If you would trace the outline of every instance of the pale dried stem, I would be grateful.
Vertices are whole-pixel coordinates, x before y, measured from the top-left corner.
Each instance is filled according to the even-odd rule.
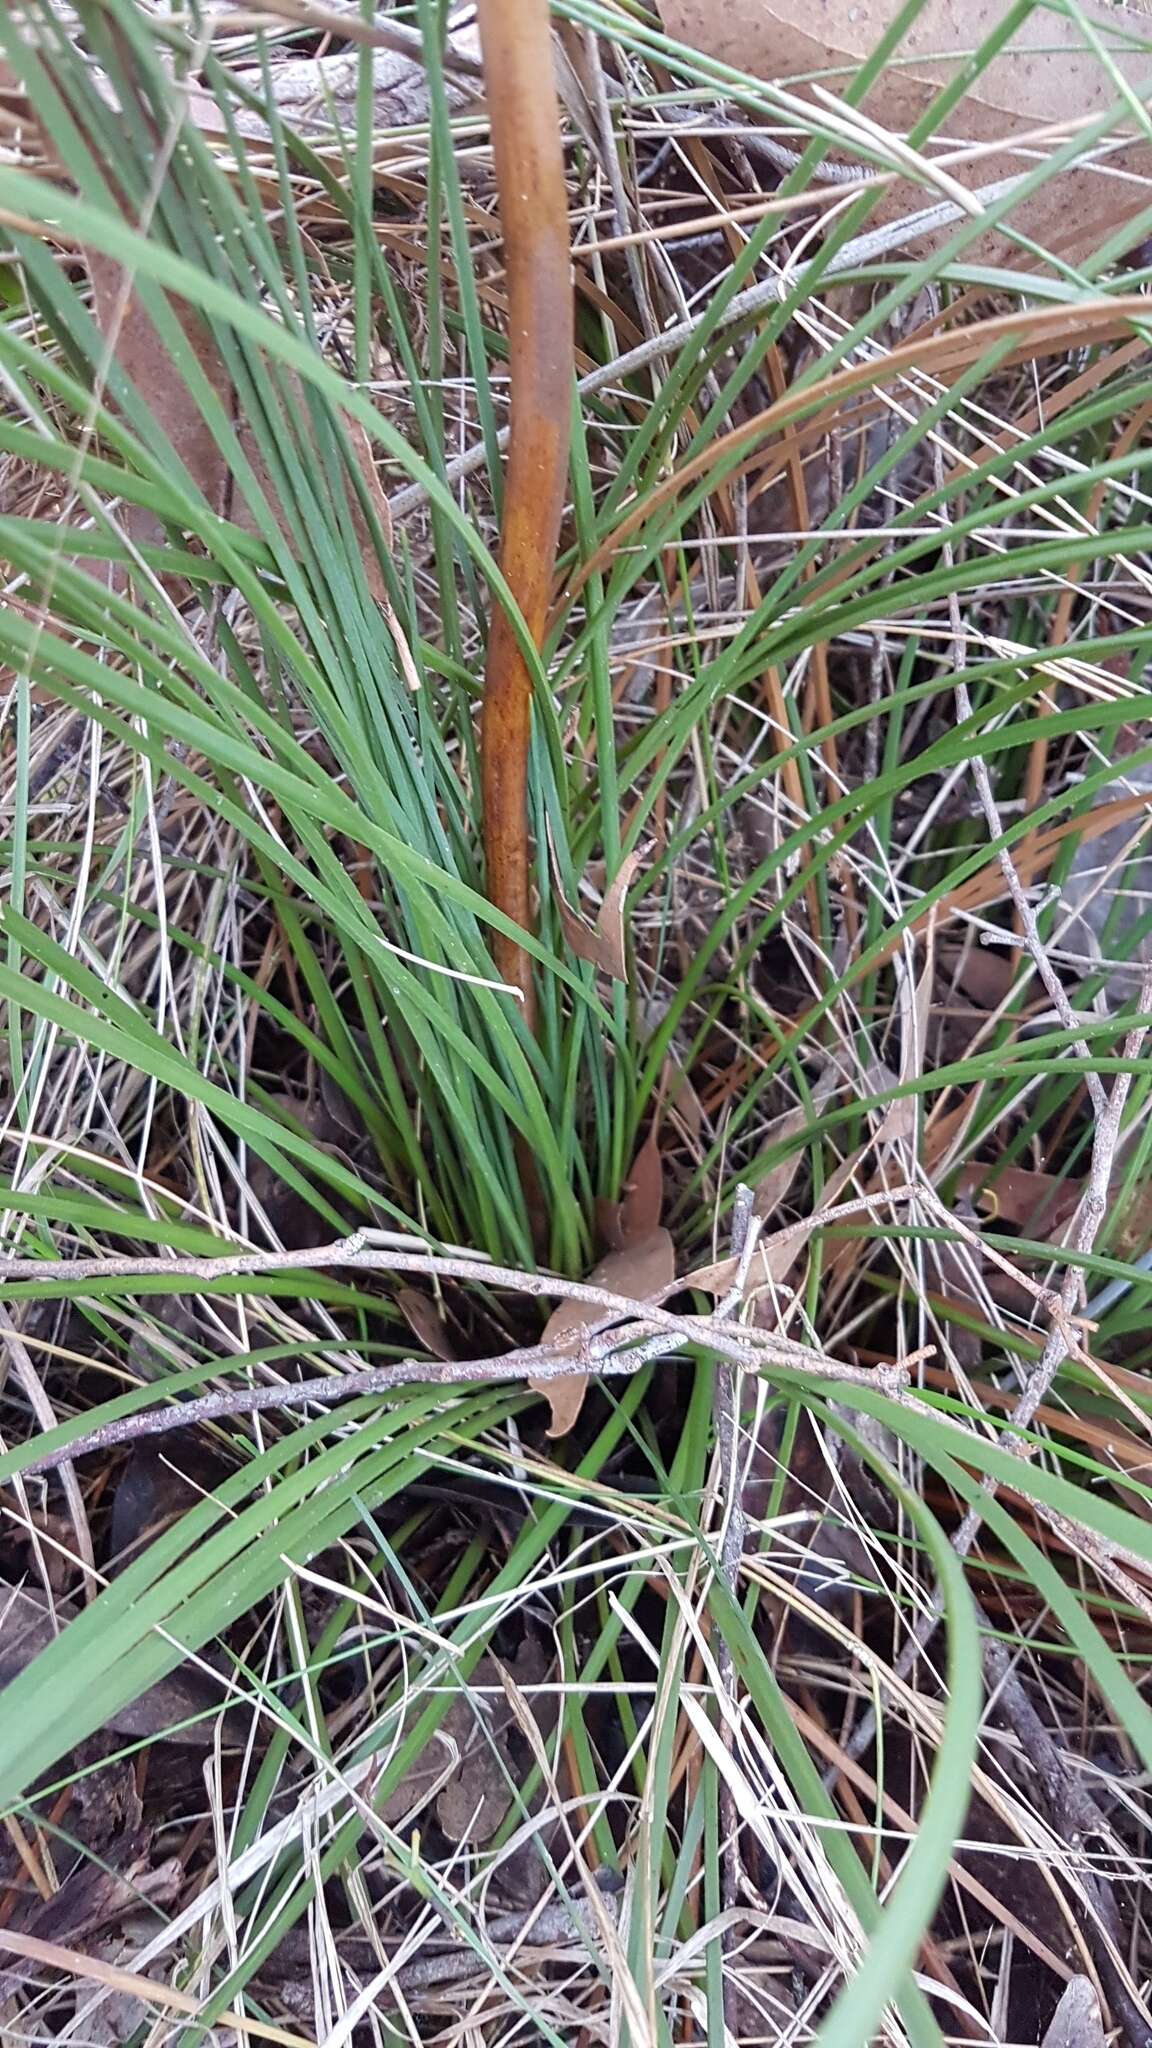
[[[731,1596],[736,1597],[748,1526],[743,1493],[743,1469],[740,1446],[741,1379],[738,1366],[726,1360],[719,1364],[715,1375],[713,1404],[717,1496],[720,1512],[719,1577]],[[738,1807],[729,1778],[721,1776],[719,1790],[719,1822],[722,1909],[729,1911],[738,1905],[743,1890]],[[731,1255],[736,1267],[735,1299],[741,1300],[758,1234],[753,1190],[742,1184],[736,1190],[732,1222]],[[715,1668],[728,1708],[721,1718],[721,1738],[728,1752],[732,1751],[737,1711],[735,1664],[726,1631],[717,1631]],[[735,2039],[738,2025],[738,2008],[731,1972],[726,1970],[724,1992],[725,2022]],[[721,1944],[726,1954],[733,1947],[735,1928],[727,1928]]]
[[[1079,1025],[1066,991],[1056,971],[1048,960],[1029,899],[1007,847],[1001,846],[996,855],[1011,902],[1020,922],[1025,947],[1063,1027],[1077,1034]],[[977,751],[972,757],[972,771],[981,807],[990,833],[994,840],[1002,836],[1003,828],[986,763]],[[1086,1085],[1093,1108],[1100,1119],[1107,1114],[1107,1095],[1100,1077],[1088,1066]],[[961,721],[967,724],[973,717],[973,708],[966,684],[958,677],[956,688],[957,707]],[[1083,1035],[1076,1037],[1074,1049],[1078,1057],[1089,1063],[1092,1055]]]
[[[707,306],[697,314],[680,321],[580,378],[576,387],[581,396],[592,395],[678,353],[698,333],[710,316]],[[959,218],[962,210],[952,203],[944,203],[855,239],[826,263],[823,275],[829,277],[854,268],[903,243],[933,231]],[[720,332],[778,306],[808,266],[798,265],[788,279],[775,275],[736,294],[720,316],[717,325]],[[445,466],[444,480],[449,486],[458,483],[484,466],[488,452],[481,442]],[[389,505],[393,518],[400,521],[422,505],[427,494],[423,485],[415,482],[390,496]],[[1008,179],[983,187],[976,196],[989,204],[1005,195],[1020,179]],[[507,444],[507,429],[500,430],[499,446]]]
[[[1107,1825],[1093,1797],[1072,1774],[1061,1746],[1039,1716],[1004,1644],[989,1639],[983,1653],[985,1677],[1040,1784],[1054,1825],[1067,1838],[1087,1832],[1108,1833]],[[1092,1251],[1102,1222],[1134,1066],[1145,1044],[1148,1026],[1137,1022],[1124,1038],[1123,1057],[1131,1070],[1118,1074],[1110,1091],[1089,1067],[1087,1085],[1095,1116],[1088,1180],[1078,1209],[1073,1248],[1081,1258]],[[1025,1465],[1035,1449],[1025,1436],[1071,1349],[1074,1313],[1083,1296],[1082,1266],[1068,1265],[1058,1298],[1049,1299],[1051,1324],[1041,1357],[1030,1373],[1007,1422],[1006,1447]],[[1147,2038],[1148,2018],[1122,1959],[1116,1902],[1107,1882],[1084,1879],[1098,1920],[1097,1958],[1116,2012],[1135,2038]],[[1066,993],[1046,954],[1029,900],[1008,851],[1001,848],[998,858],[1010,899],[1019,917],[1024,945],[1064,1027],[1074,1033],[1078,1024]],[[937,1630],[944,1605],[940,1584],[912,1630],[896,1663],[897,1676],[906,1681]],[[978,753],[973,758],[973,774],[988,829],[994,839],[1002,836],[1002,824],[985,762]],[[968,1557],[984,1519],[979,1499],[970,1505],[952,1537],[952,1547],[960,1558]],[[875,1739],[875,1709],[866,1710],[845,1747],[850,1758],[858,1758]],[[952,598],[954,662],[958,677],[963,672],[964,640],[956,597]],[[1088,1557],[1113,1583],[1119,1567],[1090,1544]],[[1140,1014],[1152,1010],[1152,963],[1145,973],[1138,1001]],[[967,686],[958,679],[956,693],[960,718],[968,720],[973,712]],[[998,1482],[987,1478],[982,1489],[985,1502],[995,1497]],[[1074,1048],[1087,1063],[1092,1057],[1086,1042],[1079,1037]],[[1065,1522],[1060,1531],[1071,1542],[1077,1532]]]

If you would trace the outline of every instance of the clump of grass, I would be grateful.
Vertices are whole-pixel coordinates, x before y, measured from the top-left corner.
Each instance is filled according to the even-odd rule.
[[[121,1951],[187,2041],[228,2014],[256,2037],[396,2040],[468,2015],[487,2038],[807,2038],[1041,2036],[1075,1954],[1120,2028],[1137,2026],[1147,1955],[1115,1872],[1137,1878],[1152,1730],[1144,1694],[1148,1076],[1141,916],[1108,926],[1108,957],[1067,957],[1091,849],[1146,810],[1148,360],[1142,272],[1081,272],[1013,242],[1012,192],[992,202],[1004,257],[971,255],[984,224],[962,221],[926,255],[869,235],[872,189],[822,220],[820,111],[757,224],[738,221],[748,137],[781,126],[780,92],[677,47],[644,11],[565,0],[565,137],[578,355],[560,552],[541,633],[525,629],[501,569],[504,429],[517,400],[495,182],[471,53],[420,0],[420,92],[380,158],[370,41],[360,42],[353,122],[299,132],[278,107],[280,69],[316,46],[241,19],[226,39],[107,0],[68,15],[43,0],[0,22],[19,123],[0,175],[8,249],[1,330],[6,699],[4,1256],[6,1565],[68,1623],[3,1693],[2,1793],[25,1873],[124,1853],[85,1834],[82,1789],[130,1756],[151,1862],[179,1853],[186,1884]],[[540,1337],[540,1267],[575,1283],[623,1230],[629,1203],[673,1231],[685,1286],[675,1327],[625,1320],[573,1437],[548,1447],[523,1379],[460,1375]],[[494,618],[509,625],[531,686],[529,927],[491,902],[483,862],[483,678]],[[53,1967],[21,2014],[54,2035],[91,2017],[12,1879],[0,1912]],[[426,1377],[334,1405],[293,1406],[293,1382],[418,1360]],[[195,1483],[159,1529],[127,1507],[152,1458]],[[179,1708],[149,1692],[192,1659],[208,1703]],[[185,1422],[149,1452],[128,1421],[164,1406]],[[914,137],[928,200],[945,99]],[[44,1476],[41,1460],[98,1430],[106,1448]],[[507,980],[526,954],[533,1005]]]

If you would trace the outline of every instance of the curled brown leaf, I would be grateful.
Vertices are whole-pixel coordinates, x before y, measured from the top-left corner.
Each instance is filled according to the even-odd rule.
[[[662,1296],[675,1278],[675,1256],[671,1236],[662,1228],[603,1258],[588,1276],[588,1284],[640,1303]],[[552,1418],[546,1434],[554,1440],[569,1433],[579,1416],[587,1385],[587,1376],[576,1363],[572,1373],[546,1380],[528,1379],[533,1391],[544,1394],[551,1404]],[[554,1311],[545,1328],[541,1342],[554,1346],[569,1339],[576,1354],[582,1334],[606,1318],[601,1306],[568,1300]]]

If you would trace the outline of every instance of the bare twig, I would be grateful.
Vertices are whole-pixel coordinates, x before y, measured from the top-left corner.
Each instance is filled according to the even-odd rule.
[[[221,1278],[333,1266],[392,1273],[413,1272],[512,1288],[533,1297],[558,1296],[583,1302],[604,1311],[604,1321],[581,1331],[579,1344],[532,1345],[484,1359],[442,1361],[407,1359],[382,1367],[330,1374],[321,1378],[209,1392],[165,1408],[117,1418],[22,1467],[24,1474],[51,1469],[92,1451],[225,1416],[345,1400],[367,1394],[385,1395],[409,1383],[454,1385],[532,1377],[543,1381],[577,1372],[594,1372],[602,1376],[626,1374],[687,1344],[703,1345],[749,1372],[774,1364],[844,1383],[874,1387],[897,1398],[907,1387],[908,1376],[901,1366],[860,1368],[827,1358],[819,1351],[773,1332],[748,1328],[719,1316],[675,1315],[655,1301],[643,1304],[587,1283],[495,1266],[484,1260],[366,1243],[367,1233],[361,1233],[306,1252],[241,1253],[214,1259],[105,1258],[58,1261],[12,1258],[0,1261],[0,1285],[23,1279],[61,1279],[81,1291],[83,1280],[112,1275],[128,1280],[161,1277],[208,1284]]]
[[[367,22],[356,9],[313,4],[313,0],[265,0],[262,5],[248,9],[219,9],[205,17],[205,30],[208,37],[226,36],[279,19],[332,34],[343,41],[368,47],[393,50],[422,66],[426,57],[423,35],[418,28],[381,15]],[[454,70],[479,83],[483,70],[480,60],[449,37],[439,56],[446,70]]]
[[[319,1378],[216,1391],[193,1397],[173,1406],[115,1418],[73,1440],[66,1448],[38,1456],[21,1468],[21,1477],[67,1465],[82,1455],[196,1424],[215,1422],[227,1416],[334,1403],[366,1395],[386,1395],[408,1384],[453,1386],[531,1378],[536,1383],[580,1373],[602,1377],[628,1375],[693,1341],[752,1372],[786,1362],[768,1357],[765,1347],[749,1342],[739,1326],[719,1325],[711,1318],[667,1318],[669,1326],[653,1334],[651,1320],[629,1305],[634,1320],[621,1330],[614,1314],[610,1331],[582,1331],[578,1349],[570,1343],[522,1347],[486,1359],[441,1361],[404,1359],[386,1367],[340,1372]],[[867,1386],[897,1398],[907,1389],[907,1374],[900,1365],[859,1368],[824,1359],[821,1354],[796,1345],[803,1358],[788,1358],[785,1368],[804,1370],[838,1383]]]
[[[635,1299],[583,1281],[570,1280],[554,1274],[500,1266],[467,1252],[440,1254],[392,1240],[387,1232],[365,1230],[326,1245],[299,1250],[225,1253],[217,1257],[104,1256],[62,1260],[0,1257],[0,1287],[17,1282],[61,1282],[80,1291],[85,1280],[143,1280],[156,1278],[207,1285],[225,1279],[337,1268],[385,1274],[409,1273],[505,1288],[533,1298],[562,1298],[601,1308],[613,1316],[633,1320],[638,1313]],[[782,1363],[818,1366],[824,1354],[771,1331],[749,1330],[708,1318],[708,1341],[728,1328],[739,1334],[744,1347],[770,1352]],[[666,1312],[658,1303],[684,1284],[674,1282],[643,1309],[648,1323],[699,1336],[703,1319]],[[840,1215],[838,1208],[821,1212],[821,1221]]]

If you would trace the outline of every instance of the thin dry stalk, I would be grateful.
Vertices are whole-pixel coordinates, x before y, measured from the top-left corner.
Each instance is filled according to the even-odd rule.
[[[501,567],[536,648],[542,645],[566,486],[573,365],[572,304],[567,199],[547,0],[480,0],[479,21],[507,273],[511,427],[500,550]],[[501,607],[491,620],[482,719],[482,770],[487,887],[493,904],[527,931],[531,923],[527,782],[533,680],[511,620]],[[500,977],[521,991],[530,1024],[533,1002],[529,957],[516,939],[497,933],[493,947]]]

